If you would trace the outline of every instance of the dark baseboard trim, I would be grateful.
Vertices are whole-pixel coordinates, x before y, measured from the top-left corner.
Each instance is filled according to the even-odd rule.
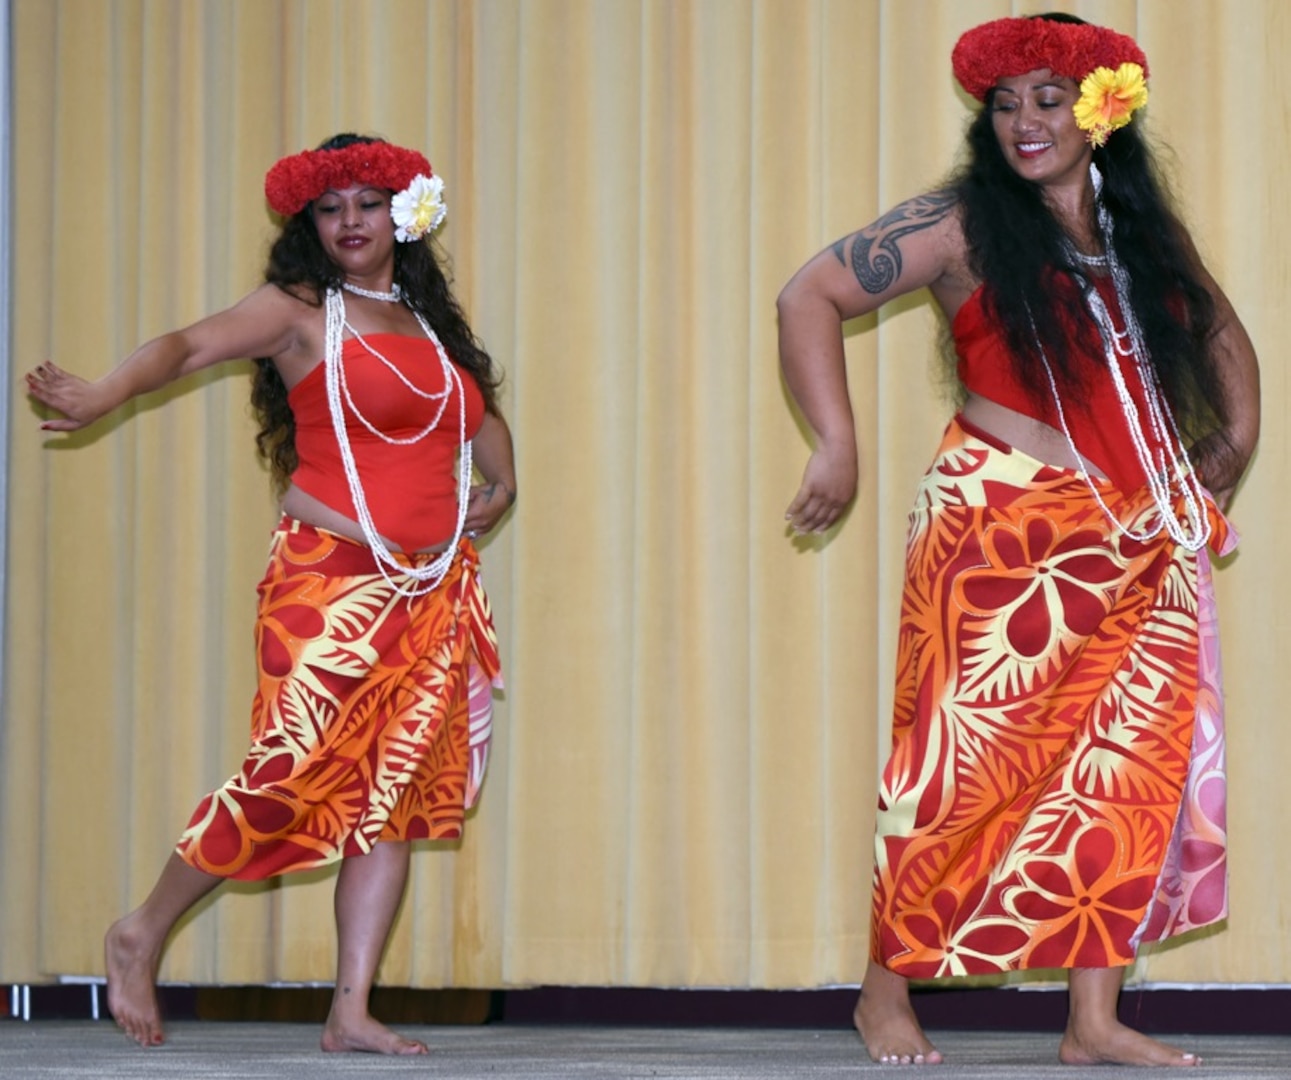
[[[502,1022],[633,1025],[849,1028],[857,991],[851,989],[788,991],[758,990],[680,990],[548,987],[503,993],[499,1018]],[[1291,1034],[1291,989],[1125,990],[1120,998],[1120,1019],[1138,1029],[1155,1033]],[[1008,988],[914,990],[915,1008],[927,1029],[1061,1031],[1066,1020],[1067,995],[1064,990],[1043,991]]]
[[[388,1022],[398,1024],[480,1024],[484,1023],[655,1026],[759,1027],[848,1029],[857,992],[852,989],[799,990],[690,990],[546,987],[503,991],[451,989],[430,990],[384,987],[374,990],[372,1012]],[[1267,989],[1128,989],[1121,994],[1121,1020],[1140,1030],[1155,1033],[1291,1035],[1291,988]],[[919,988],[914,991],[915,1006],[925,1027],[936,1030],[1062,1031],[1068,1000],[1064,990]],[[158,991],[163,1013],[169,1020],[323,1022],[331,993],[329,987],[162,987]],[[91,1015],[91,990],[85,985],[55,984],[30,987],[30,1009],[32,1019],[88,1019]],[[9,987],[0,987],[0,1018],[9,1016]],[[103,988],[99,988],[100,1013],[107,1017]]]

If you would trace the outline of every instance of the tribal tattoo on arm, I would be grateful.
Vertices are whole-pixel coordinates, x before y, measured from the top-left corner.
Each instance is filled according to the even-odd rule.
[[[512,505],[516,500],[516,492],[505,484],[499,481],[495,481],[487,484],[478,489],[479,494],[483,496],[486,501],[491,501],[496,493],[499,486],[504,493],[506,498],[508,507]]]
[[[861,287],[871,294],[879,294],[892,286],[902,273],[902,258],[898,243],[903,237],[930,227],[942,221],[954,208],[958,198],[952,191],[937,191],[913,198],[901,204],[867,227],[836,242],[831,249],[844,267],[849,265],[846,252],[847,241],[851,239],[850,267]]]

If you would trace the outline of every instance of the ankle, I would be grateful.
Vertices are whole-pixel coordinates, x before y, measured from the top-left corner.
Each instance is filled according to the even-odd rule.
[[[887,1008],[898,1007],[910,1008],[909,983],[907,979],[890,971],[871,961],[863,980],[857,1006],[858,1011],[861,1007]]]
[[[329,1022],[334,1019],[344,1023],[351,1023],[360,1021],[370,1018],[367,995],[338,987],[333,996],[330,1007],[328,1018]]]

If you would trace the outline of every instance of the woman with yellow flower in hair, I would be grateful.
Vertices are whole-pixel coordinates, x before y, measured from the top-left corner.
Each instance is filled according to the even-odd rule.
[[[119,1026],[143,1046],[164,1040],[154,985],[163,946],[180,915],[226,879],[256,880],[336,862],[337,983],[322,1039],[323,1050],[419,1054],[427,1047],[391,1032],[368,1013],[369,992],[407,879],[411,841],[457,838],[481,784],[489,745],[492,688],[498,684],[498,653],[472,539],[496,526],[516,496],[511,436],[496,406],[496,367],[471,331],[430,242],[445,213],[441,182],[421,153],[364,136],[343,135],[277,162],[265,179],[267,202],[285,221],[270,253],[265,284],[231,308],[143,345],[105,377],[89,382],[46,362],[27,375],[29,393],[59,415],[41,424],[46,431],[73,431],[175,378],[224,360],[260,356],[252,397],[263,425],[257,441],[284,493],[260,594],[255,636],[260,675],[252,713],[252,745],[239,772],[201,801],[146,901],[111,927],[105,941],[109,1006]]]
[[[897,1064],[941,1062],[911,1008],[907,980],[1054,968],[1069,970],[1069,1021],[1058,1051],[1062,1062],[1195,1066],[1198,1058],[1119,1024],[1116,1008],[1123,972],[1140,946],[1219,921],[1226,915],[1222,701],[1209,555],[1237,542],[1223,515],[1256,445],[1259,427],[1258,369],[1251,342],[1166,199],[1135,113],[1146,103],[1147,59],[1132,38],[1063,14],[997,20],[967,31],[952,51],[956,79],[983,107],[968,129],[968,161],[943,189],[911,199],[809,261],[784,288],[778,302],[783,373],[817,440],[787,517],[796,530],[815,533],[835,524],[855,493],[858,471],[854,423],[848,398],[840,324],[925,286],[949,319],[963,401],[921,486],[909,522],[891,757],[880,782],[870,954],[854,1019],[873,1060]]]

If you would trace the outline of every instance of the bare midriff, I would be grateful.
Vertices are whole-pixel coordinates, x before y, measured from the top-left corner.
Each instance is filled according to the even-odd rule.
[[[975,394],[970,393],[960,412],[966,421],[1003,443],[1047,464],[1069,469],[1083,468],[1090,475],[1105,479],[1104,473],[1085,457],[1075,457],[1066,437],[1062,432],[1040,421]]]
[[[292,484],[288,488],[283,498],[282,509],[284,513],[305,523],[366,545],[367,541],[360,524]],[[417,550],[422,553],[440,553],[447,548],[450,541],[446,540]],[[402,550],[399,546],[382,535],[382,541],[390,551],[395,552]]]

